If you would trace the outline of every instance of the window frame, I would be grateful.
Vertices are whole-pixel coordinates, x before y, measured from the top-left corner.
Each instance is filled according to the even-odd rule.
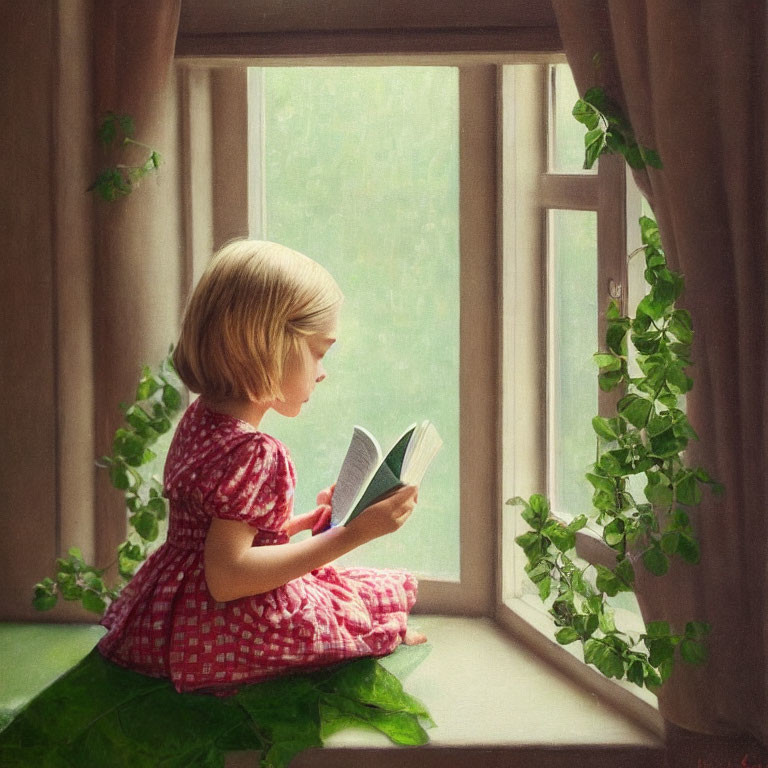
[[[559,174],[549,169],[548,111],[551,101],[549,65],[540,63],[503,71],[501,89],[502,228],[501,233],[503,304],[501,312],[503,328],[501,357],[503,370],[516,370],[513,382],[501,382],[502,424],[500,439],[502,500],[541,492],[550,497],[551,459],[549,444],[552,391],[548,385],[550,317],[548,304],[549,279],[548,211],[553,210],[591,210],[597,213],[598,304],[598,340],[602,349],[606,331],[605,311],[608,301],[618,295],[623,312],[627,301],[627,210],[636,221],[640,208],[639,195],[621,157],[601,156],[597,174]],[[554,641],[554,624],[538,598],[526,598],[519,593],[525,559],[513,539],[529,529],[517,510],[501,507],[499,512],[497,622],[580,683],[598,691],[652,730],[661,731],[662,725],[654,694],[623,681],[609,680],[582,662],[579,643],[562,647]],[[615,565],[615,554],[592,530],[577,531],[576,555],[594,564]],[[598,412],[605,417],[614,412],[620,393],[598,391]],[[564,57],[552,56],[549,64],[564,63]],[[517,102],[525,104],[525,112],[514,109]]]
[[[545,291],[546,236],[541,214],[547,207],[598,210],[598,272],[610,267],[617,283],[626,285],[622,255],[627,253],[624,166],[621,158],[601,158],[599,174],[580,176],[548,172],[546,120],[534,127],[532,114],[544,115],[548,97],[548,64],[566,62],[564,55],[555,53],[380,55],[275,57],[214,61],[191,58],[176,62],[181,83],[181,156],[185,227],[183,291],[188,292],[201,274],[212,250],[231,237],[257,231],[264,200],[249,205],[247,177],[232,170],[233,148],[258,152],[264,137],[249,137],[247,67],[351,65],[438,65],[459,67],[460,173],[460,448],[460,582],[421,580],[416,612],[487,617],[574,679],[609,699],[635,720],[662,734],[662,722],[652,702],[627,686],[610,681],[554,641],[550,618],[518,599],[506,600],[509,552],[513,550],[517,526],[507,523],[517,517],[503,502],[514,495],[525,495],[546,489],[546,403],[525,410],[524,405],[547,391],[539,351],[546,320],[536,302],[536,291]],[[504,68],[512,63],[538,70],[538,95],[525,105],[531,108],[528,123],[503,106],[515,95]],[[613,552],[591,534],[579,532],[576,552],[589,559],[609,563]],[[505,135],[536,151],[506,158]],[[501,374],[511,366],[531,372],[510,385]],[[615,401],[616,393],[601,393],[600,412],[605,413]],[[503,311],[512,296],[515,313]],[[530,334],[515,334],[521,323]],[[506,472],[509,456],[514,471]],[[598,336],[604,337],[603,317]]]

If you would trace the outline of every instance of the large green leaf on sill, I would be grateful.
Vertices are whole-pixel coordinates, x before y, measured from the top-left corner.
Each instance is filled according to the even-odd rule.
[[[226,751],[261,749],[261,765],[282,768],[301,750],[322,745],[324,736],[343,727],[364,724],[373,725],[398,743],[421,744],[428,740],[420,720],[428,726],[433,724],[423,704],[403,691],[400,681],[378,661],[365,657],[308,674],[295,675],[242,687],[237,694],[227,697],[177,693],[169,681],[146,677],[108,662],[94,649],[87,657],[17,713],[6,713],[0,724],[0,766],[39,766],[46,768],[186,768],[190,767],[223,768]],[[400,647],[393,656],[406,655],[413,649]]]

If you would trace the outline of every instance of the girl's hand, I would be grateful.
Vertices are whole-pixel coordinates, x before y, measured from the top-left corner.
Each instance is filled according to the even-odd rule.
[[[336,483],[334,483],[328,488],[322,490],[317,494],[316,501],[318,505],[332,505],[332,496],[335,489]]]
[[[365,509],[362,513],[352,520],[346,527],[361,537],[365,542],[398,530],[410,515],[418,499],[418,487],[414,485],[407,485],[389,496]]]
[[[301,531],[311,529],[314,535],[326,529],[329,525],[331,514],[331,508],[329,504],[322,504],[310,512],[289,519],[283,527],[289,538]]]

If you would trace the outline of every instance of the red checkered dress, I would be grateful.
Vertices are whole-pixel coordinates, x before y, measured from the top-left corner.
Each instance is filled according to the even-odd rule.
[[[308,669],[355,657],[386,655],[401,643],[406,631],[407,616],[416,599],[417,582],[407,571],[325,566],[266,593],[220,603],[211,598],[205,581],[203,559],[204,542],[212,516],[248,522],[254,529],[254,546],[289,542],[283,526],[292,512],[296,474],[286,446],[246,422],[211,410],[198,399],[185,412],[174,435],[165,466],[165,494],[171,503],[167,540],[145,563],[108,610],[101,623],[109,629],[98,645],[102,655],[119,664],[151,676],[170,678],[177,690],[224,689],[302,669]]]

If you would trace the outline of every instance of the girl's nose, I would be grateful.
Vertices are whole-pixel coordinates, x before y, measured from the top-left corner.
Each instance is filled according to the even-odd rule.
[[[319,365],[318,370],[318,375],[316,379],[316,383],[320,382],[326,378],[326,373],[322,365]]]

